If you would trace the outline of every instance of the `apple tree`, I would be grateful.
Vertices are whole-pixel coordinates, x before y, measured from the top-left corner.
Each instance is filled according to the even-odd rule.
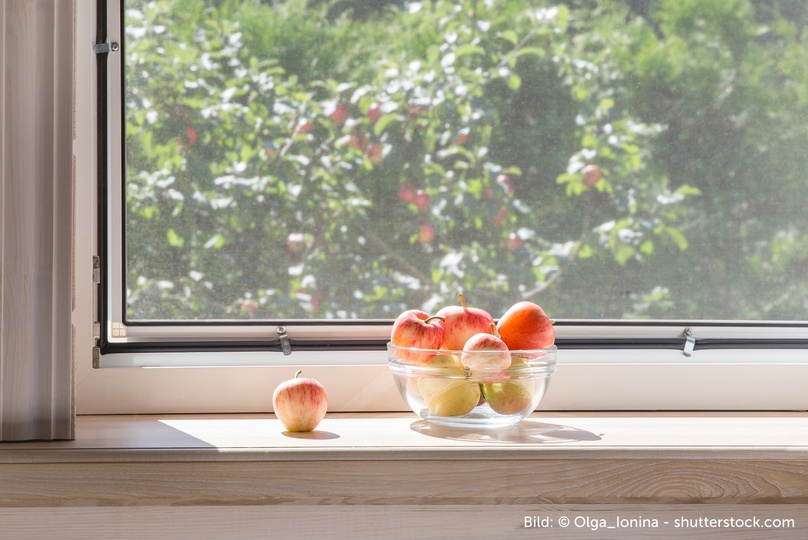
[[[805,50],[795,15],[749,2],[652,2],[645,12],[619,2],[483,0],[376,3],[377,9],[364,12],[356,2],[156,0],[126,1],[127,286],[129,315],[135,319],[342,318],[391,318],[410,306],[432,311],[454,301],[457,291],[497,316],[518,299],[538,301],[557,318],[697,317],[702,313],[724,318],[793,313],[800,308],[792,297],[774,301],[805,259],[805,218],[799,215],[805,159],[794,159],[806,142],[806,111]],[[759,303],[752,292],[774,276],[782,277]],[[790,224],[778,222],[774,204],[782,204]],[[774,199],[760,198],[762,178]],[[705,296],[708,291],[727,296],[719,303]],[[719,257],[716,243],[733,248]]]

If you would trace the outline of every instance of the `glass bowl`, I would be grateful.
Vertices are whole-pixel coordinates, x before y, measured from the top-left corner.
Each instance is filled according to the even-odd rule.
[[[511,363],[509,368],[486,367],[497,363],[498,351],[475,351],[473,362],[465,359],[468,363],[479,366],[472,370],[461,362],[462,351],[432,350],[401,347],[388,343],[388,364],[401,395],[414,412],[430,423],[453,427],[495,428],[515,425],[535,410],[545,394],[550,377],[556,368],[557,348],[510,351]]]

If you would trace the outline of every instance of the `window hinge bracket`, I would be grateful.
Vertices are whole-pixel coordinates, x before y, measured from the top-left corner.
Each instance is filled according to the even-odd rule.
[[[109,43],[98,43],[93,46],[93,52],[96,54],[103,54],[112,52],[116,52],[120,49],[119,43],[115,42],[111,42]]]
[[[278,335],[283,353],[286,356],[290,355],[292,351],[290,340],[284,326],[279,326],[276,330]]]
[[[93,347],[92,348],[92,365],[94,369],[100,368],[100,350],[99,343],[101,336],[101,323],[97,320],[97,315],[93,315],[92,326]],[[97,255],[93,255],[92,260],[92,281],[94,285],[100,285],[101,281],[101,258]],[[94,287],[94,296],[97,294]]]
[[[691,357],[695,347],[696,340],[693,334],[693,332],[690,328],[686,328],[684,332],[685,338],[685,343],[683,351],[684,356]]]
[[[99,256],[95,255],[93,256],[92,279],[94,284],[100,284],[101,278],[101,261]]]

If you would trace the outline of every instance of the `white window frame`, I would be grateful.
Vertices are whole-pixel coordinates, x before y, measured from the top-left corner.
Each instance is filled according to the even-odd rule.
[[[386,366],[385,350],[294,351],[287,356],[280,352],[252,351],[200,352],[125,352],[94,356],[94,286],[92,280],[92,258],[99,242],[96,223],[97,151],[110,151],[111,201],[121,197],[121,129],[111,129],[106,149],[97,147],[96,60],[94,52],[96,0],[77,0],[76,35],[76,131],[75,148],[77,173],[75,238],[76,268],[76,402],[78,414],[114,414],[264,412],[271,410],[272,389],[301,366],[328,388],[331,411],[407,411]],[[653,323],[633,326],[617,321],[560,321],[556,327],[559,340],[574,340],[578,346],[559,349],[557,370],[540,410],[808,410],[808,324],[743,323],[707,321]],[[153,342],[277,339],[277,324],[238,326],[233,325],[148,327],[128,326],[111,318],[103,324],[108,342],[120,345]],[[284,324],[292,341],[315,338],[384,340],[389,335],[390,325],[370,324],[336,325]],[[110,273],[122,280],[121,223],[111,223]],[[681,342],[682,347],[614,348],[602,346],[604,341]],[[113,0],[109,4],[109,42],[121,42],[118,3]],[[120,81],[121,55],[109,57],[110,81]],[[109,86],[111,117],[122,104],[120,89]],[[111,300],[109,313],[124,313],[119,298]],[[704,348],[698,345],[717,340],[731,347]],[[685,351],[687,330],[695,341],[693,352]],[[791,342],[790,349],[777,346],[784,341]],[[774,345],[761,348],[760,339]]]

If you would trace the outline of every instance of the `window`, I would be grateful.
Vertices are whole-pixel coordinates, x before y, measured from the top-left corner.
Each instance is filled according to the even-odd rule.
[[[498,317],[511,303],[528,297],[556,318],[561,355],[560,386],[574,393],[558,403],[599,408],[578,395],[601,380],[624,375],[620,388],[663,377],[684,380],[698,372],[706,395],[724,379],[733,391],[760,376],[803,382],[808,304],[808,216],[804,213],[808,101],[803,34],[807,14],[789,2],[530,2],[511,0],[452,2],[358,2],[226,0],[110,1],[109,40],[121,43],[121,54],[109,54],[109,169],[107,283],[100,304],[104,325],[101,366],[270,365],[293,361],[319,365],[360,364],[363,382],[379,374],[390,320],[411,306],[434,312],[460,292]],[[282,325],[292,340],[293,356],[281,357],[278,330]],[[717,388],[713,397],[689,402],[731,407]],[[342,350],[334,363],[317,350]],[[690,406],[682,399],[648,406]],[[785,404],[799,402],[785,389]]]

